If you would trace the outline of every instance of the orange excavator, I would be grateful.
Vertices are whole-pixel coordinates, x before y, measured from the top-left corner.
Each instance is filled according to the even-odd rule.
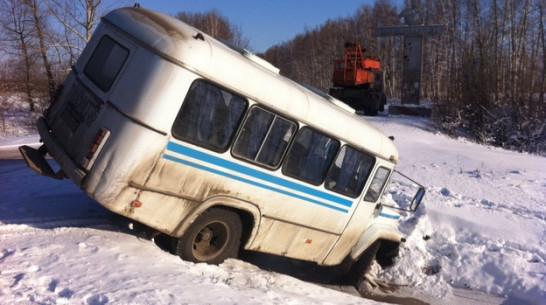
[[[329,94],[352,107],[359,113],[364,113],[365,115],[376,116],[378,112],[383,111],[386,103],[386,96],[383,91],[385,79],[381,66],[380,60],[374,56],[363,56],[363,51],[359,43],[345,43],[345,58],[334,60],[333,81],[333,87],[329,89]]]

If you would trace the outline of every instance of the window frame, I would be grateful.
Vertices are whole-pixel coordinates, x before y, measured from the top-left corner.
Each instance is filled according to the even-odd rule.
[[[276,170],[281,167],[295,137],[299,130],[299,125],[297,121],[286,117],[258,104],[250,106],[240,124],[239,129],[234,139],[230,149],[232,157],[270,170]],[[235,152],[235,148],[245,129],[245,125],[253,111],[263,111],[272,115],[273,117],[262,140],[254,158],[253,159]],[[262,151],[275,124],[278,119],[280,119],[290,123],[294,127],[294,131],[291,136],[277,164],[275,165],[270,165],[264,162],[259,161],[260,154]]]
[[[383,193],[386,186],[390,180],[392,175],[393,171],[392,169],[382,165],[381,165],[377,167],[377,169],[373,172],[373,176],[372,179],[369,184],[368,188],[367,188],[362,200],[367,202],[371,202],[373,203],[378,201]],[[383,169],[387,170],[387,174],[380,188],[379,187],[378,197],[374,200],[372,201],[367,199],[369,193],[372,188],[372,186],[377,174],[381,169]]]
[[[360,150],[349,144],[344,144],[339,148],[337,153],[326,174],[324,185],[325,189],[349,197],[353,198],[357,198],[361,196],[366,185],[369,180],[375,166],[377,162],[375,156],[364,151]],[[339,157],[343,149],[347,149],[347,147],[351,149],[363,156],[369,159],[371,163],[367,172],[363,178],[361,185],[355,189],[356,191],[354,194],[328,186],[328,179],[333,170],[336,165],[337,158]],[[339,176],[343,171],[343,167],[339,166],[340,174],[337,175],[336,184],[339,182]],[[363,160],[362,157],[358,159],[358,161]],[[343,166],[344,161],[345,160],[341,160]],[[351,179],[347,182],[350,183]]]

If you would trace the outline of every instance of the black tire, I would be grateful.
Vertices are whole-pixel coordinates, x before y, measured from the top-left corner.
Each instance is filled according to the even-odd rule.
[[[347,275],[347,280],[358,290],[361,284],[365,278],[366,273],[369,271],[376,257],[376,254],[381,244],[378,240],[365,250],[360,257],[352,266],[350,270]]]
[[[383,268],[385,268],[391,266],[395,263],[396,258],[398,257],[400,248],[400,244],[399,243],[391,242],[387,242],[383,241],[379,250],[376,255],[376,259],[379,264]]]
[[[379,112],[379,111],[378,107],[371,107],[373,108],[369,108],[369,110],[364,112],[369,116],[377,116]]]
[[[365,114],[369,116],[377,116],[379,111],[380,105],[380,97],[375,93],[369,93],[366,98],[365,103],[366,106],[364,108]]]
[[[183,236],[176,240],[173,248],[173,252],[184,260],[199,263],[203,262],[211,264],[219,264],[228,258],[236,258],[238,255],[242,232],[242,225],[241,220],[238,214],[230,210],[219,208],[211,208],[200,215],[190,226]]]
[[[385,110],[385,106],[387,101],[386,96],[385,94],[381,94],[379,109],[380,112],[384,112]]]

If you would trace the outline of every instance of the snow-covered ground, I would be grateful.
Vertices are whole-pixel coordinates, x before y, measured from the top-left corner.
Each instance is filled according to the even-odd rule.
[[[452,287],[465,288],[507,297],[512,304],[546,304],[546,158],[532,155],[517,153],[480,145],[461,139],[452,139],[431,130],[429,119],[395,116],[368,119],[389,135],[394,135],[401,156],[398,169],[418,178],[428,188],[424,203],[414,218],[406,218],[400,225],[402,231],[408,235],[407,242],[402,249],[398,263],[393,268],[380,272],[380,277],[396,283],[422,289],[436,296],[449,295]],[[395,198],[404,188],[395,181],[389,195]]]
[[[87,197],[68,180],[59,181],[39,176],[26,167],[21,159],[0,159],[0,304],[377,304],[352,293],[339,291],[259,266],[254,261],[231,259],[219,266],[185,262],[163,250],[154,243],[140,238],[130,228],[131,222],[106,210]],[[546,304],[546,158],[478,145],[462,139],[452,139],[433,131],[428,119],[402,116],[366,118],[389,135],[393,135],[400,152],[399,170],[420,181],[428,189],[424,201],[417,214],[404,215],[399,229],[408,236],[396,265],[386,270],[374,269],[380,279],[403,286],[398,294],[412,296],[433,304]],[[10,134],[0,140],[0,157],[12,156],[17,144],[37,142],[37,138]],[[395,179],[383,201],[388,202],[411,195],[403,181]]]

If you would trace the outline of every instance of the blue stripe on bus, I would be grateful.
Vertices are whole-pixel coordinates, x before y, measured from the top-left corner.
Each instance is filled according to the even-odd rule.
[[[400,217],[399,215],[395,215],[389,214],[382,212],[380,212],[379,216],[387,218],[395,219],[399,219]]]
[[[235,171],[255,178],[285,187],[310,195],[324,199],[344,206],[348,208],[352,207],[352,201],[348,199],[318,190],[269,174],[223,159],[179,144],[171,142],[167,143],[167,150],[175,152],[184,155],[216,165],[226,169]],[[236,177],[230,174],[219,171],[206,167],[203,168],[209,171],[213,170],[217,173],[242,181],[277,191],[302,199],[316,203],[314,199],[305,197],[272,187],[240,177]],[[340,210],[340,209],[332,205],[320,202],[324,205]],[[348,209],[342,208],[341,210],[346,212]],[[173,160],[179,162],[180,159]]]
[[[256,181],[251,180],[231,174],[218,170],[202,165],[189,161],[172,156],[168,155],[163,155],[163,158],[200,169],[227,177],[236,180],[280,193],[296,198],[307,201],[326,207],[337,210],[343,212],[348,212],[348,209],[339,207],[310,198],[293,193],[280,189],[260,183]]]

